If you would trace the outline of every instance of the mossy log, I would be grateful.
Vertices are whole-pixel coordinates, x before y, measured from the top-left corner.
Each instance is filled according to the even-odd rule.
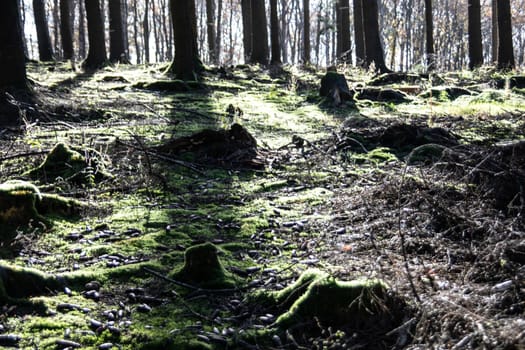
[[[426,91],[419,95],[420,97],[425,98],[429,98],[431,97],[442,100],[454,100],[461,96],[465,95],[469,96],[474,94],[473,92],[465,88],[452,86],[441,86],[439,87],[434,87]]]
[[[190,247],[185,252],[185,260],[183,268],[172,271],[171,276],[176,279],[198,287],[211,289],[218,288],[229,288],[234,286],[234,279],[224,268],[219,260],[217,247],[211,243],[205,243]]]
[[[144,82],[138,82],[133,85],[134,88],[156,91],[169,92],[188,92],[196,90],[201,90],[205,88],[205,85],[197,81],[170,80],[156,80],[158,81]]]
[[[71,147],[64,143],[57,143],[39,166],[29,171],[27,175],[34,179],[38,179],[43,182],[52,182],[59,178],[79,184],[90,185],[94,185],[94,183],[112,176],[105,171],[104,163],[100,154],[96,151],[92,149],[81,149]]]

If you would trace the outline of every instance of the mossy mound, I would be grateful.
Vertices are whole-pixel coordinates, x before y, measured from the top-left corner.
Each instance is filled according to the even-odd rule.
[[[83,149],[73,148],[64,143],[58,143],[50,152],[46,157],[42,164],[26,173],[32,178],[46,183],[53,182],[58,178],[78,184],[91,186],[104,179],[112,177],[105,170],[104,163],[100,154],[96,151],[92,149]]]
[[[46,226],[50,226],[50,221],[43,215],[60,216],[68,218],[79,215],[85,204],[76,200],[48,194],[41,194],[38,188],[30,182],[13,180],[0,184],[0,225],[2,225],[2,240],[9,240],[10,236],[17,228],[29,225],[31,222],[36,223],[40,223]]]
[[[59,289],[63,283],[60,279],[54,276],[47,275],[37,270],[12,266],[4,263],[0,263],[0,303],[13,303],[32,296],[42,295],[50,292],[50,291]]]
[[[212,289],[223,288],[230,288],[235,286],[235,280],[223,267],[218,257],[218,249],[213,243],[205,243],[192,246],[185,251],[185,262],[183,267],[172,272],[170,276],[180,281],[186,282],[197,287]]]

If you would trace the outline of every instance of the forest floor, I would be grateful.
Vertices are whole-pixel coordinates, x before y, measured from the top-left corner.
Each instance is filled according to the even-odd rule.
[[[2,240],[2,274],[8,265],[34,269],[65,278],[65,285],[22,300],[9,300],[0,311],[0,346],[33,349],[428,349],[525,349],[525,229],[523,220],[525,191],[525,91],[498,83],[507,78],[490,71],[438,74],[392,87],[408,93],[405,103],[362,99],[337,106],[319,97],[319,82],[324,73],[290,67],[270,71],[250,66],[209,70],[200,87],[166,80],[161,66],[111,66],[93,74],[77,73],[64,64],[31,64],[28,70],[40,100],[39,106],[20,105],[23,128],[0,129],[0,182],[17,179],[29,180],[28,171],[38,166],[57,143],[66,143],[84,155],[92,169],[73,176],[31,180],[42,191],[84,201],[80,215],[50,218],[51,225],[22,226]],[[276,319],[288,309],[257,303],[254,292],[282,290],[313,267],[341,281],[379,277],[400,303],[391,311],[398,323],[379,322],[372,327],[313,318],[286,328],[276,326]],[[204,242],[213,242],[233,288],[218,292],[178,283],[175,272],[183,266],[185,249]],[[362,90],[372,77],[360,71],[345,71],[351,89]],[[320,307],[338,314],[337,301],[319,301]],[[232,124],[242,125],[242,137],[233,136]],[[101,168],[110,176],[96,177]]]

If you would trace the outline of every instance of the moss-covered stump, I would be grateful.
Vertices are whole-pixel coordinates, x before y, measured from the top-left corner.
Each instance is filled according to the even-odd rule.
[[[46,216],[59,216],[68,218],[79,215],[82,209],[86,207],[85,204],[76,200],[65,198],[60,196],[40,193],[39,189],[31,183],[25,181],[13,180],[0,184],[0,223],[2,230],[0,240],[4,241],[11,239],[10,235],[18,228],[32,224],[40,223],[47,227],[50,226],[50,222]]]
[[[398,90],[387,88],[366,87],[362,89],[355,97],[356,99],[361,100],[367,100],[379,102],[398,103],[406,103],[412,100],[404,93]]]
[[[112,176],[105,171],[105,167],[101,156],[97,151],[90,149],[83,149],[73,148],[64,143],[58,143],[50,152],[46,157],[42,164],[27,173],[31,178],[39,180],[46,183],[53,182],[58,178],[78,184],[91,186],[100,181]]]
[[[39,220],[46,221],[43,217],[39,215],[36,206],[37,200],[40,201],[42,197],[38,188],[29,182],[21,181],[10,181],[0,184],[0,225],[15,226],[25,224],[32,220]]]
[[[308,270],[303,273],[295,283],[279,292],[256,292],[251,300],[256,305],[273,306],[279,310],[284,311],[277,319],[274,324],[276,332],[289,331],[301,337],[300,334],[312,336],[321,329],[329,328],[356,332],[363,331],[367,334],[381,335],[383,337],[390,331],[401,325],[408,309],[403,301],[394,295],[383,281],[376,279],[364,279],[347,282],[339,281],[319,270]]]
[[[234,286],[235,282],[233,278],[224,268],[219,260],[217,247],[211,243],[205,243],[190,247],[185,252],[185,261],[182,269],[176,269],[169,275],[177,280],[185,282],[198,287],[211,289],[224,288],[230,288]]]
[[[51,291],[60,289],[63,285],[63,281],[57,277],[45,274],[37,270],[12,266],[0,262],[0,303],[13,303],[18,302],[29,297],[46,294]]]
[[[380,323],[388,323],[391,327],[393,321],[391,312],[388,308],[389,300],[385,283],[379,280],[360,280],[348,282],[341,282],[329,277],[313,281],[302,295],[293,304],[288,311],[283,314],[277,319],[276,324],[279,328],[287,328],[299,323],[310,322],[315,319],[319,320],[323,325],[342,326],[360,329],[376,326]]]
[[[328,71],[325,76],[321,79],[319,92],[321,97],[325,97],[336,104],[339,104],[345,101],[352,101],[354,93],[350,90],[345,76],[334,71]]]

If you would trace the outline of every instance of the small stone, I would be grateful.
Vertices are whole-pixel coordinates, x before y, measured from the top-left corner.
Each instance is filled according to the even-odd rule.
[[[141,304],[137,306],[137,311],[143,313],[148,313],[152,311],[152,309],[149,305],[145,304]]]
[[[113,348],[114,346],[114,344],[112,343],[102,343],[104,344],[100,344],[98,347],[99,350],[108,350]]]
[[[85,290],[90,291],[90,290],[94,290],[99,291],[101,287],[101,286],[100,282],[96,281],[91,281],[85,284]]]
[[[79,343],[72,341],[64,339],[59,339],[61,340],[56,340],[56,345],[66,348],[80,348],[82,345]]]

